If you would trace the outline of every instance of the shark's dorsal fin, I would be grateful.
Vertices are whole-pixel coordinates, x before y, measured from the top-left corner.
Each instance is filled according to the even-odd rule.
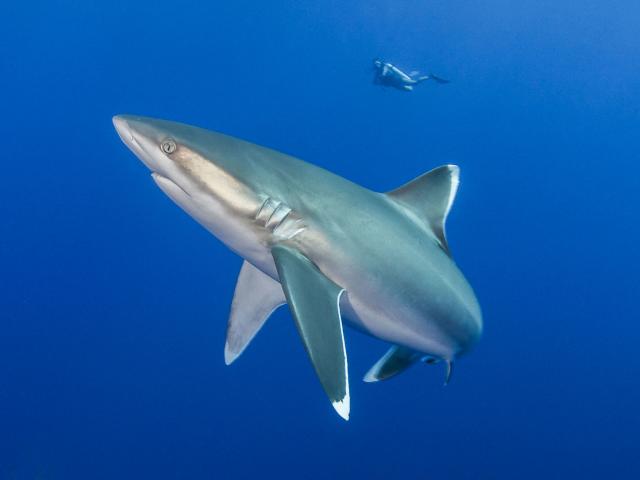
[[[271,249],[281,284],[297,328],[320,381],[338,414],[348,421],[350,404],[346,353],[339,304],[341,294],[344,290],[330,280],[308,259],[295,249],[282,245],[276,245]]]
[[[227,335],[224,354],[226,364],[230,365],[245,349],[275,309],[286,302],[283,290],[280,283],[268,276],[248,262],[244,261],[237,281],[227,328]]]
[[[394,345],[372,366],[363,379],[367,383],[375,382],[391,378],[404,371],[420,359],[422,355],[414,350],[396,345]]]
[[[388,196],[428,224],[446,253],[450,255],[445,232],[445,222],[456,194],[459,182],[459,168],[455,165],[445,165],[434,169],[420,176],[399,188],[387,193]]]

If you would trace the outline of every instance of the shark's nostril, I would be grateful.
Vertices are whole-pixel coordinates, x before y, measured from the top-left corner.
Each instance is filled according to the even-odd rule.
[[[136,137],[133,132],[129,132],[130,140],[131,144],[141,149],[142,147],[140,143]]]

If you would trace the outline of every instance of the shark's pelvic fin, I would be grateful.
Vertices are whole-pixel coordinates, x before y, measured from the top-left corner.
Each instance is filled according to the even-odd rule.
[[[409,348],[394,345],[387,351],[385,355],[376,362],[367,373],[363,379],[366,383],[375,382],[388,379],[404,371],[420,359],[421,354]]]
[[[445,165],[434,169],[420,176],[399,188],[387,193],[388,196],[428,223],[443,249],[450,256],[450,251],[446,240],[445,227],[446,219],[454,200],[459,183],[459,167],[452,165]]]
[[[340,296],[344,290],[325,277],[311,261],[294,249],[281,245],[275,245],[272,250],[280,281],[296,325],[316,372],[325,391],[339,415],[348,421],[350,405],[347,360],[339,304]]]
[[[235,289],[227,331],[227,335],[224,354],[226,364],[230,365],[245,349],[275,309],[286,302],[282,286],[278,282],[262,272],[246,260],[242,266]]]

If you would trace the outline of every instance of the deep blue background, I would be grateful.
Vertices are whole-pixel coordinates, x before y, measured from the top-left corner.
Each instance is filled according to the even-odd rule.
[[[640,478],[639,286],[640,4],[632,1],[544,0],[465,2],[435,1],[264,1],[218,2],[2,2],[0,40],[0,478],[80,479],[149,478],[435,478]],[[454,256],[476,290],[485,315],[485,335],[475,352],[459,362],[453,384],[443,389],[441,368],[417,367],[389,383],[366,385],[358,380],[387,346],[348,329],[353,418],[345,424],[334,412],[316,380],[286,309],[278,311],[236,365],[224,367],[223,348],[227,316],[240,261],[157,190],[144,166],[121,144],[110,122],[116,112],[169,118],[218,130],[290,153],[379,191],[389,190],[441,163],[455,162],[462,167],[462,185],[447,228]],[[448,85],[423,84],[412,95],[371,85],[370,60],[378,54],[410,70],[416,68],[454,80]]]

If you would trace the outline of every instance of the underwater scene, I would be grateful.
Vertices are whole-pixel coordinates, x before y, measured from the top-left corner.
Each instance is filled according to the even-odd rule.
[[[640,317],[635,302],[640,296],[640,4],[629,0],[444,2],[427,0],[169,1],[38,1],[3,3],[0,33],[0,111],[2,171],[0,245],[0,480],[215,479],[640,479]]]

